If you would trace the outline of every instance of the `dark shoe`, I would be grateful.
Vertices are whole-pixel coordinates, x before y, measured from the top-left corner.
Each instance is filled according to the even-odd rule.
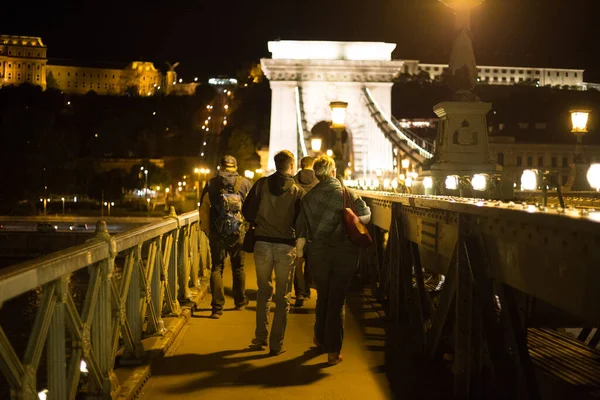
[[[304,305],[304,299],[296,299],[295,304],[294,302],[294,307],[300,308],[301,307]]]
[[[247,298],[242,304],[238,305],[235,306],[235,310],[241,311],[245,310],[248,304],[249,304],[249,300]]]
[[[332,366],[336,365],[342,362],[344,360],[343,359],[340,353],[328,353],[328,364]]]
[[[255,350],[263,350],[263,348],[268,347],[268,344],[266,340],[262,341],[263,342],[255,340],[254,338],[249,346],[250,349]]]
[[[217,312],[213,312],[210,317],[212,319],[220,319],[222,315],[222,313]]]
[[[277,356],[286,352],[287,350],[283,345],[280,349],[276,350],[270,350],[269,355],[272,356]]]

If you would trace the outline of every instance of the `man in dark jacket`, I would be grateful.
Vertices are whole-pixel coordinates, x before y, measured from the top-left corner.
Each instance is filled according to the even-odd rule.
[[[291,287],[294,272],[295,258],[295,222],[300,210],[300,203],[305,191],[295,183],[293,176],[295,161],[292,153],[284,150],[276,154],[274,158],[277,171],[269,177],[259,180],[252,188],[243,209],[243,214],[255,223],[256,242],[254,252],[258,287],[255,336],[250,346],[253,350],[269,346],[271,355],[278,355],[286,351],[283,343],[290,303]],[[272,294],[276,306],[271,333],[267,344],[270,301]],[[275,292],[273,296],[272,276],[275,271]]]
[[[297,264],[294,277],[294,286],[296,298],[294,306],[297,307],[302,307],[305,299],[310,299],[311,293],[312,279],[308,265],[308,260],[305,259],[304,263]],[[300,162],[301,170],[295,175],[294,179],[297,184],[304,189],[306,194],[320,182],[317,178],[313,169],[314,159],[313,157],[308,156],[302,158]]]
[[[251,187],[251,182],[237,173],[237,160],[232,156],[227,155],[222,158],[220,164],[220,169],[216,176],[210,180],[204,189],[201,197],[200,216],[201,229],[209,236],[212,264],[210,284],[212,299],[212,311],[211,318],[217,319],[221,317],[225,301],[223,282],[224,263],[226,256],[230,256],[233,278],[233,295],[236,309],[243,310],[247,304],[245,293],[244,253],[241,249],[245,227],[241,211],[242,205]]]

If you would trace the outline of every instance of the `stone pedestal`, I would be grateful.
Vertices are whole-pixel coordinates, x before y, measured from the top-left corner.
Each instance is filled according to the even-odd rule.
[[[487,103],[476,101],[472,102],[445,102],[437,104],[433,109],[440,119],[436,144],[436,153],[435,160],[431,167],[432,176],[444,177],[448,175],[471,176],[478,173],[495,174],[502,171],[502,167],[496,164],[489,155],[486,115],[492,107],[491,103]]]
[[[573,163],[571,166],[571,168],[568,185],[567,183],[566,191],[588,191],[593,190],[587,180],[587,174],[590,164],[583,161]]]

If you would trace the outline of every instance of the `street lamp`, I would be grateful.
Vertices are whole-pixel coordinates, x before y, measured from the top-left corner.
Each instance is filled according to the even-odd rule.
[[[589,190],[589,185],[585,178],[589,165],[586,161],[583,152],[583,135],[588,132],[587,125],[590,111],[585,109],[570,109],[572,127],[571,132],[576,135],[577,140],[576,143],[574,161],[571,171],[570,182],[570,189],[576,191],[585,190]]]
[[[331,115],[331,128],[335,134],[335,142],[332,154],[335,154],[336,161],[336,169],[343,172],[347,164],[344,160],[344,151],[342,139],[342,133],[345,127],[346,112],[348,103],[340,101],[335,101],[330,103]]]
[[[104,206],[107,206],[108,208],[108,216],[110,216],[111,211],[111,207],[114,206],[114,202],[104,202]]]
[[[65,212],[65,198],[63,197],[61,198],[62,204],[62,213],[64,216]]]
[[[587,124],[589,115],[589,110],[581,110],[575,109],[570,111],[571,116],[572,128],[571,132],[575,134],[577,138],[575,154],[576,158],[575,162],[582,159],[582,144],[583,134],[588,132],[587,128]]]
[[[320,152],[322,144],[322,139],[317,137],[313,137],[311,140],[311,149],[315,152],[317,153]]]
[[[332,157],[334,153],[333,150],[329,149],[326,151],[326,155],[330,157]]]

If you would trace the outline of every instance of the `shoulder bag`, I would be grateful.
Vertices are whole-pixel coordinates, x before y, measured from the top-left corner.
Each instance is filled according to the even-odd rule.
[[[344,210],[343,217],[347,235],[350,241],[360,247],[363,248],[369,247],[372,243],[372,239],[368,230],[360,220],[356,213],[354,202],[348,190],[344,186],[343,188]]]

